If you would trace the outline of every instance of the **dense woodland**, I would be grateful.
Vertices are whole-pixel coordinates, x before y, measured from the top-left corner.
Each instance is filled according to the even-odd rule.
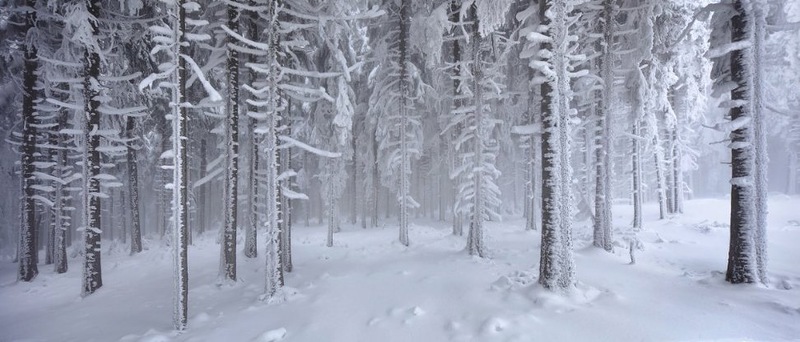
[[[790,0],[471,0],[226,0],[222,1],[152,0],[0,0],[0,132],[4,137],[0,151],[0,254],[16,256],[19,282],[35,281],[41,267],[54,268],[57,273],[83,272],[82,296],[89,296],[103,285],[102,251],[121,248],[133,254],[163,242],[175,251],[175,328],[182,331],[187,325],[189,247],[197,234],[219,234],[221,284],[237,281],[237,258],[265,257],[263,300],[280,293],[286,272],[303,272],[292,265],[292,230],[308,225],[327,224],[327,246],[332,246],[342,225],[396,228],[400,245],[414,245],[409,228],[415,218],[430,218],[451,223],[453,235],[462,236],[466,253],[483,259],[492,247],[484,238],[485,223],[523,214],[527,229],[542,231],[538,284],[552,291],[568,291],[580,276],[573,263],[572,224],[577,219],[593,221],[593,245],[605,250],[636,248],[643,202],[657,201],[661,218],[682,213],[687,197],[730,195],[730,244],[726,280],[732,283],[767,283],[766,200],[768,191],[798,192],[800,154],[800,3]],[[611,211],[614,203],[631,203],[633,222],[615,222]]]

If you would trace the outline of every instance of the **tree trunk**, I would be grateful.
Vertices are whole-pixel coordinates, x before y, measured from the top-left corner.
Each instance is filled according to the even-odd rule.
[[[180,331],[185,329],[187,324],[188,294],[188,200],[187,192],[188,188],[187,138],[187,121],[188,107],[180,105],[186,101],[186,84],[187,78],[186,59],[179,56],[188,54],[188,44],[185,37],[186,27],[186,17],[185,0],[178,0],[176,5],[177,15],[174,35],[178,40],[176,57],[178,66],[175,78],[175,90],[173,96],[173,112],[172,139],[174,156],[173,183],[173,210],[174,229],[175,285],[175,309],[173,318],[175,329]]]
[[[25,281],[32,281],[38,273],[38,249],[36,245],[35,213],[34,188],[35,180],[33,175],[34,169],[34,155],[36,151],[36,113],[35,104],[37,97],[36,82],[37,84],[38,52],[35,44],[29,43],[24,46],[23,97],[22,110],[23,134],[21,152],[21,179],[22,191],[21,212],[22,216],[20,228],[18,252],[18,280]],[[37,18],[35,9],[36,5],[36,0],[26,0],[28,10],[25,15],[26,31],[35,30]]]
[[[129,197],[128,203],[131,216],[130,243],[130,253],[134,254],[142,252],[142,237],[140,225],[138,171],[136,149],[130,141],[127,147],[127,155],[126,153],[129,182],[129,189],[128,193]],[[128,117],[126,123],[126,130],[128,137],[132,142],[136,138],[134,133],[135,123],[134,117]]]
[[[98,149],[101,135],[90,133],[94,130],[98,130],[100,125],[100,118],[99,105],[100,89],[98,89],[100,70],[100,59],[99,52],[87,46],[84,56],[84,92],[86,121],[84,128],[84,138],[86,143],[84,157],[84,178],[85,228],[84,232],[85,244],[85,259],[83,273],[83,296],[90,295],[102,286],[101,257],[101,215],[100,186],[98,176],[100,172],[100,155]],[[99,35],[98,20],[100,12],[100,3],[92,0],[86,0],[86,6],[90,16],[93,20],[89,20],[93,37]]]
[[[461,84],[460,75],[461,77],[460,63],[462,59],[461,54],[461,48],[459,40],[454,40],[452,44],[452,53],[454,66],[453,71],[453,109],[462,107],[462,100],[459,98],[461,94]],[[456,208],[457,198],[460,192],[459,188],[462,182],[461,175],[453,181],[453,205],[452,216],[453,214],[452,225],[453,235],[459,236],[463,236],[463,214]],[[461,3],[457,0],[451,0],[450,9],[451,14],[450,19],[451,23],[455,24],[461,22],[460,17]],[[455,148],[451,148],[452,163],[451,167],[455,169],[458,158],[456,156],[457,152]],[[464,129],[463,125],[459,124],[452,136],[457,137],[462,129]]]
[[[642,229],[642,189],[641,148],[639,138],[641,130],[640,127],[640,120],[636,117],[633,124],[632,153],[631,157],[632,163],[632,190],[634,215],[633,220],[633,229]]]
[[[223,260],[221,264],[223,268],[219,274],[227,280],[236,282],[236,259],[238,184],[238,172],[239,134],[238,130],[239,112],[239,91],[238,50],[228,47],[227,52],[227,79],[229,95],[227,106],[226,156],[227,160],[226,170],[225,189],[226,200],[224,205],[225,211],[223,240],[221,244]],[[235,6],[228,5],[227,12],[229,29],[238,34],[238,28],[239,14]],[[235,38],[228,36],[228,44],[235,44]]]
[[[595,219],[593,229],[593,245],[609,251],[613,250],[611,201],[612,203],[611,184],[611,174],[612,170],[611,159],[613,152],[613,144],[611,143],[612,87],[602,87],[601,92],[601,104],[597,112],[597,119],[595,147],[596,176],[595,193]],[[614,20],[615,0],[603,0],[603,20],[599,22],[604,41],[601,45],[600,68],[601,77],[605,84],[613,84],[614,80],[612,47],[614,40],[615,28],[613,24]]]
[[[411,171],[410,166],[408,140],[407,136],[408,116],[407,110],[409,93],[410,91],[408,81],[409,76],[406,64],[408,61],[407,40],[408,42],[409,16],[410,4],[409,0],[401,0],[399,12],[399,51],[398,62],[400,69],[398,82],[400,98],[400,132],[399,134],[401,155],[400,176],[400,187],[398,195],[400,209],[399,218],[399,242],[407,247],[410,243],[408,233],[408,211],[410,192],[410,181],[409,179]]]
[[[60,274],[65,273],[68,269],[68,265],[66,249],[67,241],[66,233],[70,226],[70,220],[69,211],[65,210],[68,205],[69,195],[64,186],[59,182],[55,182],[55,192],[56,196],[55,207],[56,216],[54,218],[55,222],[54,233],[54,256],[55,272]],[[59,148],[56,156],[54,170],[56,170],[56,177],[63,179],[68,169],[67,151],[63,148]],[[66,126],[66,113],[62,112],[59,116],[58,121],[58,125],[54,131],[59,131]],[[64,139],[58,134],[56,146],[63,146]]]
[[[571,180],[569,134],[569,102],[570,82],[567,70],[568,22],[568,13],[572,11],[567,3],[550,0],[539,1],[541,22],[548,27],[547,35],[553,40],[541,43],[541,49],[553,51],[552,55],[544,58],[551,64],[554,75],[541,85],[541,93],[542,97],[541,108],[543,126],[542,143],[542,178],[543,182],[542,195],[543,206],[542,217],[542,237],[540,261],[539,283],[546,289],[567,289],[574,286],[574,263],[572,255],[571,228]],[[548,13],[553,16],[552,20],[548,17]]]
[[[473,87],[473,95],[475,103],[474,124],[474,148],[473,183],[474,191],[473,202],[467,241],[467,250],[470,255],[476,255],[482,258],[485,257],[484,234],[483,230],[485,205],[484,199],[483,168],[483,156],[485,140],[483,132],[485,123],[483,109],[484,104],[482,83],[483,79],[483,73],[481,63],[481,37],[479,29],[479,19],[477,15],[477,4],[473,3],[470,9],[470,15],[473,21],[472,44],[473,61],[472,65]]]
[[[735,15],[731,19],[731,42],[749,41],[753,44],[750,48],[736,49],[730,53],[730,67],[731,81],[739,85],[731,91],[731,100],[740,104],[729,109],[731,121],[751,120],[749,124],[745,124],[731,133],[731,159],[732,173],[731,186],[730,241],[726,280],[734,284],[739,283],[767,282],[765,234],[766,218],[766,159],[765,136],[763,129],[762,69],[757,63],[762,60],[764,32],[764,13],[759,3],[753,3],[749,6],[740,0],[734,0]]]

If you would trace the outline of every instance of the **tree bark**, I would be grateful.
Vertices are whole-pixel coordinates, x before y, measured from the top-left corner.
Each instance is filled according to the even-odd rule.
[[[34,170],[34,155],[36,151],[36,113],[35,104],[37,97],[37,92],[36,88],[38,63],[38,49],[32,41],[26,40],[24,48],[23,93],[22,112],[23,132],[21,155],[22,216],[19,235],[18,258],[18,280],[25,281],[32,281],[38,273],[38,250],[35,238],[35,213],[34,188],[35,180],[33,174]],[[35,9],[36,5],[36,0],[26,0],[28,10],[25,14],[25,24],[27,32],[35,29],[37,18]]]
[[[83,296],[91,294],[102,286],[101,257],[101,215],[100,186],[98,176],[100,172],[100,155],[98,149],[101,135],[90,133],[94,130],[99,129],[100,122],[99,101],[100,91],[99,87],[100,61],[99,51],[87,46],[84,57],[84,92],[86,120],[84,128],[84,137],[86,144],[84,156],[85,170],[84,176],[85,218],[86,226],[84,231],[85,245],[85,259],[83,273]],[[94,19],[98,19],[100,12],[100,3],[95,0],[86,0],[86,6],[90,16]],[[97,20],[89,20],[93,36],[97,37],[99,30]]]
[[[238,50],[228,47],[227,52],[227,80],[229,94],[227,108],[226,156],[227,160],[225,186],[225,193],[226,197],[224,206],[225,210],[223,240],[221,244],[223,260],[221,264],[223,268],[220,273],[227,280],[236,282],[236,255],[237,221],[238,192],[239,136],[238,126],[239,116],[239,89]],[[229,29],[238,34],[238,28],[239,14],[235,6],[228,5],[227,10]],[[228,44],[235,44],[235,38],[228,36]]]

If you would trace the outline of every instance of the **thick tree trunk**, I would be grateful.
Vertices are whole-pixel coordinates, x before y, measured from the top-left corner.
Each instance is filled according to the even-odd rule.
[[[34,188],[35,180],[33,174],[34,170],[34,155],[36,151],[36,112],[35,105],[37,94],[36,90],[38,62],[38,52],[36,46],[29,41],[24,47],[23,94],[22,112],[23,132],[21,152],[21,181],[22,189],[21,212],[22,216],[19,235],[18,258],[18,280],[25,281],[32,281],[38,273],[38,249],[36,245],[35,213]],[[28,10],[25,15],[26,32],[35,29],[36,21],[36,0],[26,0]]]
[[[567,65],[568,27],[570,7],[567,3],[547,0],[539,2],[541,23],[548,26],[547,34],[553,40],[544,42],[540,45],[543,50],[553,51],[553,55],[545,58],[552,66],[555,77],[551,77],[541,85],[543,130],[542,139],[542,177],[543,181],[542,198],[543,202],[542,221],[542,238],[540,260],[539,282],[544,288],[566,290],[574,285],[574,263],[572,255],[571,228],[571,209],[572,205],[569,133],[569,100],[570,84]],[[553,16],[552,22],[546,13]]]
[[[741,0],[734,0],[735,15],[731,18],[731,42],[749,41],[753,44],[748,48],[734,50],[730,54],[730,67],[731,81],[739,85],[731,91],[731,100],[740,104],[730,109],[730,117],[733,122],[749,120],[750,122],[731,132],[731,159],[732,172],[731,187],[730,240],[726,280],[733,283],[767,282],[766,271],[766,239],[765,235],[766,217],[766,161],[765,136],[763,130],[762,78],[762,69],[757,63],[762,60],[764,32],[764,13],[760,3],[747,3]]]

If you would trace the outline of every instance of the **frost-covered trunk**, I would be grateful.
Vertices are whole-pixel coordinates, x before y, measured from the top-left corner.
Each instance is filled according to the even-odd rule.
[[[186,26],[186,0],[178,0],[175,8],[170,11],[173,15],[177,14],[173,29],[173,34],[177,42],[177,50],[174,56],[178,65],[174,74],[172,104],[173,108],[171,113],[172,127],[173,176],[172,189],[172,210],[174,261],[174,291],[175,296],[173,321],[176,330],[185,330],[187,323],[188,295],[188,199],[187,192],[188,188],[187,137],[187,119],[188,109],[184,104],[186,100],[187,63],[185,55],[189,52],[185,34]]]
[[[36,151],[36,113],[35,104],[37,97],[36,85],[37,81],[38,57],[37,47],[30,40],[26,40],[24,47],[23,93],[22,112],[22,145],[20,150],[21,154],[21,185],[22,189],[21,210],[21,216],[18,251],[18,270],[17,279],[23,281],[32,281],[38,273],[38,249],[35,243],[35,207],[33,186],[35,182],[34,175],[34,155]],[[36,20],[36,1],[29,0],[25,2],[28,7],[25,16],[25,32],[35,30]]]
[[[198,234],[202,234],[205,232],[208,219],[207,212],[208,184],[201,186],[199,199],[197,199],[198,213],[198,229],[197,227]],[[199,166],[201,175],[206,175],[208,162],[207,157],[207,137],[204,135],[200,140],[200,148],[199,152],[200,156]]]
[[[763,9],[758,1],[733,0],[735,13],[731,20],[731,44],[749,41],[752,45],[733,50],[730,54],[730,67],[731,81],[738,85],[731,93],[730,119],[733,123],[744,122],[731,132],[731,153],[732,159],[730,239],[726,280],[733,283],[767,282],[766,273],[766,242],[765,238],[766,214],[766,159],[765,136],[763,124],[763,97],[762,71],[758,63],[762,60],[765,23]]]
[[[86,296],[93,293],[102,286],[101,259],[101,216],[101,200],[100,185],[98,177],[100,173],[100,155],[98,149],[100,142],[100,135],[95,133],[100,127],[100,86],[99,82],[100,70],[100,53],[88,45],[84,54],[84,83],[83,81],[85,119],[84,134],[85,147],[84,156],[83,192],[84,200],[84,240],[85,256],[83,271],[83,286],[82,295]],[[91,0],[87,0],[85,6],[91,19],[87,19],[92,30],[91,35],[96,38],[99,33],[98,22],[100,11],[100,3]]]
[[[399,51],[398,61],[399,67],[399,79],[398,83],[400,98],[399,114],[400,118],[400,128],[399,132],[400,146],[400,179],[398,197],[400,209],[399,218],[399,242],[405,246],[409,246],[408,225],[408,213],[410,198],[410,179],[411,170],[410,166],[408,134],[408,111],[410,91],[410,86],[407,81],[409,77],[406,63],[408,62],[408,46],[409,12],[411,4],[409,0],[401,0],[400,6]]]
[[[611,49],[614,39],[615,28],[613,24],[614,20],[615,0],[603,0],[603,18],[599,24],[603,38],[599,60],[599,71],[604,85],[600,91],[600,105],[597,111],[595,150],[596,176],[595,181],[595,218],[593,228],[593,245],[609,251],[613,250],[613,240],[612,231],[613,221],[611,207],[612,200],[611,185],[611,174],[612,170],[611,157],[613,153],[612,134],[611,130],[612,124],[612,93],[614,80],[613,65],[613,57]]]
[[[473,97],[475,102],[474,125],[474,153],[472,169],[472,178],[474,190],[472,201],[472,209],[467,240],[467,250],[469,254],[484,257],[486,253],[484,243],[484,222],[485,210],[483,177],[485,140],[492,127],[485,127],[487,124],[483,116],[484,103],[483,92],[483,74],[481,56],[481,37],[479,27],[479,19],[477,15],[477,5],[473,4],[470,9],[470,15],[473,21],[472,54]]]
[[[667,203],[666,172],[663,147],[659,135],[657,122],[653,122],[654,125],[651,129],[655,130],[653,141],[653,153],[656,178],[657,193],[659,208],[659,219],[665,219],[667,214]]]
[[[265,257],[265,290],[264,299],[272,298],[282,286],[283,272],[281,266],[279,245],[278,208],[278,196],[277,131],[280,120],[279,112],[280,100],[278,89],[278,80],[280,68],[277,58],[277,52],[279,45],[277,18],[277,8],[279,4],[277,0],[270,0],[268,6],[268,16],[269,20],[268,36],[269,48],[267,52],[267,62],[270,70],[267,76],[267,105],[266,112],[264,143],[264,162],[266,170],[266,191],[264,195],[266,216],[265,243],[266,250]]]
[[[453,71],[453,102],[452,109],[460,109],[463,104],[461,86],[461,64],[462,60],[460,43],[458,39],[452,41],[452,60],[454,64]],[[463,180],[461,175],[457,175],[453,182],[454,187],[453,192],[452,228],[453,234],[459,236],[463,235],[463,213],[457,208],[458,198],[460,192],[460,187]],[[461,5],[459,0],[452,0],[450,6],[451,15],[450,22],[454,24],[459,22]],[[457,155],[459,151],[453,146],[451,149],[451,168],[458,168]],[[454,138],[458,136],[463,128],[463,124],[458,124],[455,131],[452,135]]]
[[[292,272],[291,243],[291,199],[281,190],[291,188],[291,180],[289,176],[282,179],[283,184],[278,184],[280,206],[279,213],[280,217],[279,219],[280,235],[281,267],[284,272]],[[279,151],[280,174],[285,175],[292,171],[291,166],[291,151],[288,147]],[[287,123],[283,127],[283,133],[287,136],[291,136],[291,121],[286,119]],[[286,118],[291,117],[291,99],[287,99]]]
[[[130,253],[135,254],[142,251],[142,240],[140,222],[138,173],[136,149],[133,145],[135,137],[134,133],[135,121],[134,117],[130,116],[126,120],[126,131],[131,142],[129,142],[126,151],[128,174],[128,194],[129,198],[128,202],[131,218],[130,241]]]
[[[543,41],[541,49],[549,52],[539,56],[547,63],[543,71],[547,79],[541,86],[541,106],[543,131],[542,138],[542,198],[543,202],[542,219],[542,236],[539,282],[544,288],[565,290],[574,286],[574,263],[572,253],[571,228],[572,212],[571,180],[569,131],[570,115],[572,110],[569,106],[571,94],[568,56],[570,44],[569,26],[571,7],[570,3],[548,0],[539,3],[541,21],[547,28],[547,40]]]
[[[255,129],[257,123],[255,119],[249,119],[251,129],[250,134],[251,138],[250,149],[250,165],[248,173],[249,179],[249,208],[248,223],[245,234],[245,240],[244,253],[246,257],[251,258],[257,257],[257,229],[259,222],[259,188],[261,185],[259,181],[259,148],[260,144],[259,140],[256,136]],[[258,108],[250,107],[250,111],[255,112]],[[255,78],[251,77],[251,81]]]
[[[769,8],[764,1],[750,0],[753,7],[752,32],[753,46],[752,50],[753,56],[748,62],[753,73],[752,78],[752,99],[755,164],[755,185],[756,197],[755,201],[756,209],[756,260],[757,272],[760,282],[765,284],[769,283],[767,272],[767,238],[766,234],[768,209],[767,205],[768,183],[767,179],[769,158],[768,157],[767,138],[765,112],[766,90],[764,65],[762,61],[767,60],[766,42],[766,18]]]
[[[372,189],[373,193],[371,198],[372,202],[371,206],[372,210],[371,217],[371,227],[375,228],[378,227],[379,215],[380,184],[379,179],[378,156],[377,125],[372,132],[372,150],[373,162],[371,166],[370,166],[372,174]]]
[[[239,134],[238,122],[239,118],[239,92],[238,51],[230,46],[235,43],[235,39],[229,36],[227,54],[227,77],[228,91],[226,125],[226,155],[227,161],[226,166],[224,216],[223,238],[221,242],[221,255],[223,259],[221,263],[220,277],[230,281],[236,281],[236,250],[238,192]],[[228,5],[227,10],[228,20],[227,25],[231,31],[238,35],[238,27],[239,15],[235,6]]]
[[[67,209],[67,205],[69,198],[69,194],[66,189],[66,186],[59,181],[54,182],[55,190],[54,225],[54,245],[53,249],[54,259],[54,269],[56,273],[65,273],[68,269],[68,265],[66,249],[67,245],[66,237],[66,232],[71,226],[69,211]],[[54,170],[55,170],[54,176],[61,179],[65,178],[68,168],[67,151],[63,148],[58,148],[56,155]],[[66,126],[66,116],[62,112],[57,121],[57,126],[55,131],[58,131]],[[59,135],[56,141],[56,146],[64,146],[63,142],[64,138]]]
[[[634,213],[632,225],[634,229],[642,229],[642,178],[641,155],[641,142],[639,138],[641,134],[640,121],[638,118],[634,118],[632,132],[633,137],[631,143],[631,155],[632,169],[631,173],[632,181],[632,200]]]

